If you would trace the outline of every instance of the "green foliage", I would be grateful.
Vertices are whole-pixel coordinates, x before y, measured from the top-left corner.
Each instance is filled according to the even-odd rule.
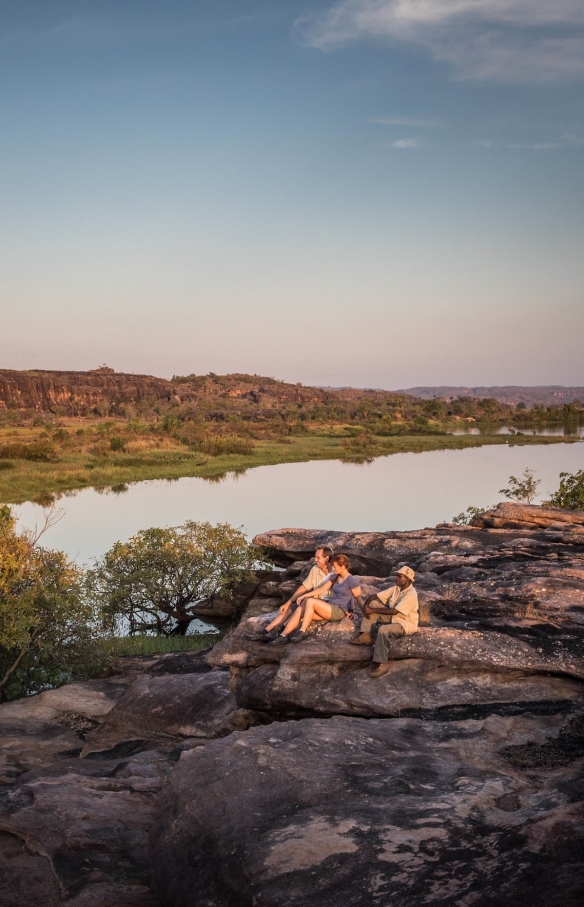
[[[17,459],[21,459],[35,461],[54,462],[58,460],[57,452],[52,444],[44,439],[39,441],[27,444],[17,442],[4,445],[0,448],[0,460]]]
[[[116,435],[110,439],[110,447],[112,451],[118,452],[123,451],[125,446],[124,442],[122,438]]]
[[[573,510],[584,510],[584,470],[579,470],[573,474],[566,472],[560,473],[560,484],[558,489],[551,497],[549,501],[545,503],[556,507]]]
[[[10,699],[65,682],[71,677],[75,667],[84,663],[97,633],[92,606],[82,596],[82,572],[60,552],[45,549],[37,545],[38,539],[16,531],[14,517],[6,506],[0,509],[0,697]]]
[[[196,444],[196,449],[210,456],[219,456],[227,454],[252,455],[254,448],[254,444],[250,439],[241,437],[234,435],[209,435]]]
[[[164,529],[153,528],[142,531],[124,543],[118,542],[99,560],[87,578],[87,587],[91,598],[101,610],[106,627],[111,631],[138,633],[153,632],[157,634],[184,633],[193,618],[193,606],[217,596],[231,597],[237,585],[252,578],[254,569],[259,566],[257,551],[248,544],[243,533],[227,524],[196,523],[188,520],[183,526]]]
[[[452,522],[456,525],[470,525],[474,517],[482,514],[492,508],[488,507],[480,508],[479,507],[469,506],[466,511],[461,512],[456,516],[452,518]]]
[[[104,661],[111,662],[115,657],[145,655],[150,655],[182,651],[196,651],[205,647],[215,645],[225,633],[217,632],[215,633],[204,633],[185,636],[163,636],[139,635],[124,637],[111,637],[100,641],[98,646],[101,655],[100,664]]]
[[[519,479],[513,476],[509,476],[509,482],[510,488],[500,489],[499,493],[504,495],[509,499],[528,504],[532,504],[538,492],[537,490],[541,480],[535,480],[533,470],[526,468],[523,473],[523,477]]]

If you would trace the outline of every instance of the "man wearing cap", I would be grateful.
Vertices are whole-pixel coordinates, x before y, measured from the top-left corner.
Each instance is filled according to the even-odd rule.
[[[415,574],[411,567],[403,566],[396,571],[396,585],[368,598],[363,608],[364,618],[362,622],[360,635],[350,642],[355,645],[373,645],[372,631],[374,627],[378,630],[374,646],[373,658],[374,666],[371,672],[371,677],[380,677],[390,670],[389,658],[391,649],[391,638],[414,634],[418,628],[418,597],[413,585]]]

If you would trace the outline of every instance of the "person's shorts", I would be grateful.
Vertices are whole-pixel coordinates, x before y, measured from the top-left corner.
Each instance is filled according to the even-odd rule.
[[[330,621],[338,621],[342,620],[346,617],[347,613],[343,609],[338,606],[334,604],[330,604],[331,610],[331,614]]]

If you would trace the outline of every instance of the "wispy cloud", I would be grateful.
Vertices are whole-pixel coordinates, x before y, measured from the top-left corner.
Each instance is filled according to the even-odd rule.
[[[564,133],[556,139],[543,141],[497,143],[490,139],[473,141],[470,145],[488,148],[495,148],[517,150],[528,150],[543,151],[564,149],[574,147],[584,146],[584,137],[568,133]]]
[[[323,13],[307,15],[298,19],[296,25],[306,45],[329,51],[358,39],[374,38],[408,42],[424,46],[435,60],[449,64],[457,78],[523,82],[581,78],[584,74],[584,0],[340,0]]]
[[[419,140],[415,138],[403,138],[395,141],[391,143],[389,147],[397,149],[407,149],[418,148],[422,146]]]
[[[402,117],[376,117],[370,122],[377,124],[391,126],[408,127],[431,128],[435,127],[438,125],[437,121],[430,119],[421,119]]]

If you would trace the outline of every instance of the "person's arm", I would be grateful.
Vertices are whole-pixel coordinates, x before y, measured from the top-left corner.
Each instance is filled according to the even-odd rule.
[[[365,612],[367,615],[373,613],[392,616],[398,613],[397,609],[388,606],[387,603],[391,594],[392,590],[390,589],[383,592],[370,596],[365,605]],[[382,596],[385,596],[385,603],[384,601]]]
[[[301,595],[309,591],[305,585],[301,584],[284,604],[280,606],[279,611],[280,614],[284,613],[291,605],[295,603]]]
[[[359,585],[352,588],[351,589],[352,594],[359,608],[362,613],[364,612],[364,605],[362,597],[362,591]]]
[[[311,590],[307,591],[301,595],[296,599],[297,603],[301,603],[304,598],[311,597],[316,597],[320,595],[324,592],[331,588],[332,584],[332,580],[328,580],[319,586]]]

